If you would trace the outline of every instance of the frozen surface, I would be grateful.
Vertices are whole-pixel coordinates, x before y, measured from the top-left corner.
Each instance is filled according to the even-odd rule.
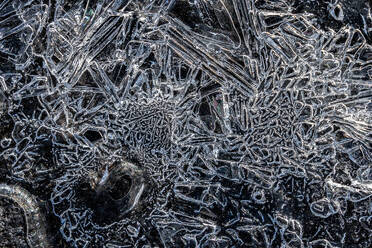
[[[0,189],[14,189],[14,197],[0,193],[0,197],[12,199],[23,209],[37,209],[38,218],[46,218],[40,224],[46,233],[36,233],[29,246],[44,247],[32,242],[39,239],[59,247],[310,247],[370,247],[372,243],[372,18],[369,1],[351,0],[309,1],[283,0],[135,0],[33,1],[3,0],[0,4],[0,116]],[[0,223],[12,221],[0,212]]]

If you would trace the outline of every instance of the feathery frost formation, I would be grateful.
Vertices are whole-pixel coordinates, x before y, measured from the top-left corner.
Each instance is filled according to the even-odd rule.
[[[307,1],[285,0],[133,0],[32,1],[5,0],[0,3],[0,135],[1,181],[31,188],[37,199],[46,201],[51,214],[44,226],[55,216],[61,240],[71,247],[371,247],[372,141],[372,30],[371,5],[355,0]],[[1,184],[0,190],[12,187]]]

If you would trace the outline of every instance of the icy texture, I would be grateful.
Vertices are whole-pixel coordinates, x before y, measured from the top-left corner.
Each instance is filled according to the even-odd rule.
[[[26,233],[25,222],[24,217],[24,213],[21,207],[10,199],[5,197],[0,199],[0,236],[3,237],[0,241],[0,247],[17,247],[24,248],[28,247],[26,237],[24,234]]]
[[[2,120],[0,132],[1,172],[5,180],[14,181],[31,188],[40,199],[47,200],[53,215],[58,218],[58,228],[68,247],[351,247],[368,247],[372,245],[372,167],[372,61],[371,30],[372,20],[370,6],[349,0],[321,1],[332,26],[325,26],[322,15],[310,8],[315,1],[302,1],[303,12],[298,7],[300,2],[289,0],[169,0],[61,1],[8,1],[0,2],[0,112]],[[354,14],[355,6],[361,7],[360,15]]]
[[[28,192],[17,186],[2,184],[0,184],[0,196],[8,198],[12,200],[18,204],[22,209],[24,213],[26,222],[27,229],[26,238],[28,243],[30,247],[39,248],[46,248],[51,246],[47,237],[45,228],[46,227],[45,220],[36,201],[32,195]]]

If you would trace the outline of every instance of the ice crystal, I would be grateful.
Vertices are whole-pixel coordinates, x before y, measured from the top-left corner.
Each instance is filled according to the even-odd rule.
[[[63,242],[75,247],[367,247],[371,246],[372,144],[372,26],[371,7],[367,2],[354,0],[310,1],[280,0],[162,0],[5,1],[0,4],[0,114],[3,122],[0,127],[1,181],[19,184],[31,190],[50,212],[48,230],[53,229],[51,220],[54,216]]]

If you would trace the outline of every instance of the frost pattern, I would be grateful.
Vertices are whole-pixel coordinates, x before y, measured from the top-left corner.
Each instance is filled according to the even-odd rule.
[[[329,1],[327,9],[330,18],[345,23],[339,29],[322,28],[315,14],[293,11],[298,1],[240,0],[209,0],[79,1],[72,3],[61,1],[31,1],[3,1],[0,5],[0,114],[4,120],[0,132],[1,158],[10,179],[29,185],[48,185],[46,194],[54,214],[60,221],[59,230],[64,240],[73,247],[346,247],[367,247],[371,245],[372,143],[372,79],[371,12],[367,2],[363,7],[360,28],[347,23],[351,11],[346,0]]]

